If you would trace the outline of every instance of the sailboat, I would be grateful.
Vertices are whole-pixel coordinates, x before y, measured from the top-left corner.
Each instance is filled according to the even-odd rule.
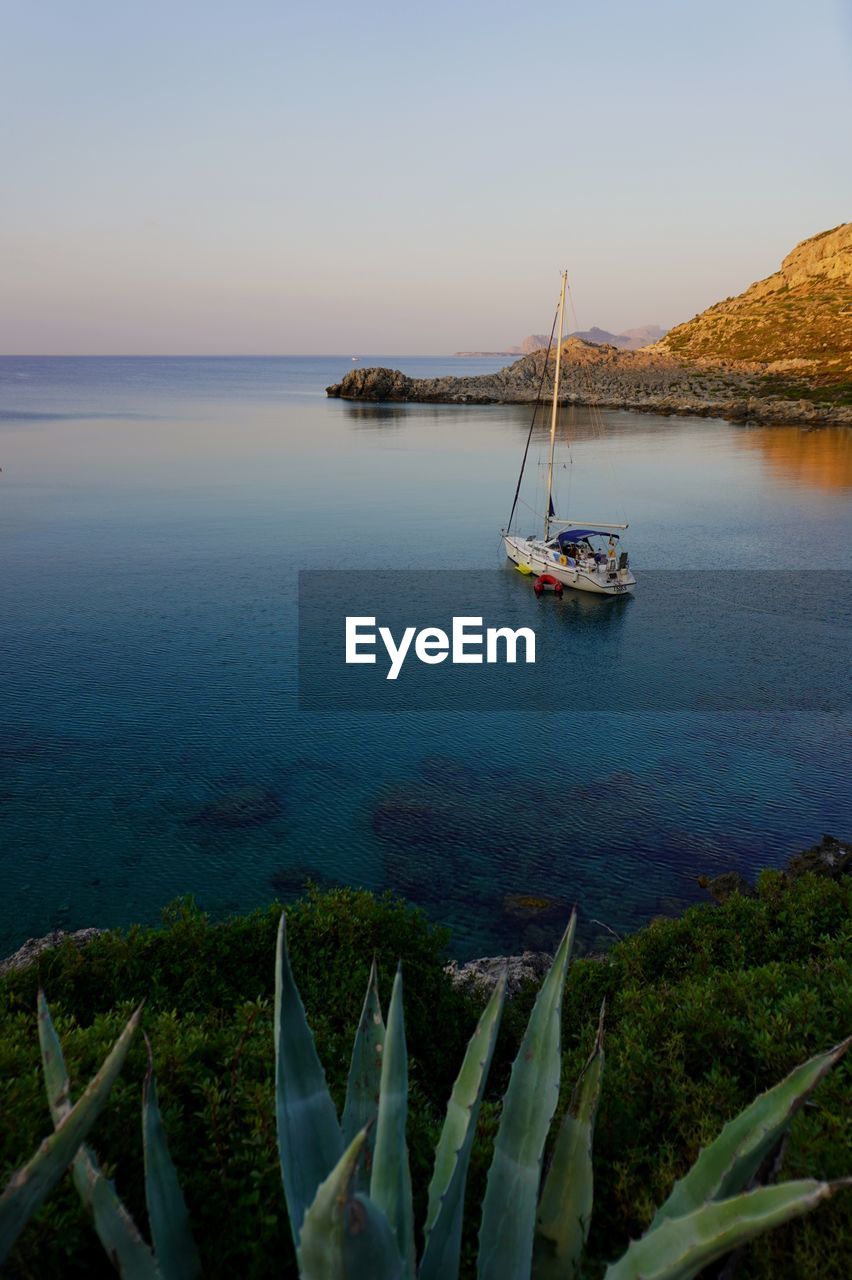
[[[620,596],[632,593],[637,582],[629,566],[629,557],[621,539],[628,525],[556,517],[553,503],[553,475],[558,416],[567,271],[562,271],[558,318],[558,331],[551,416],[546,502],[542,537],[534,534],[525,537],[510,531],[518,499],[527,453],[525,452],[508,526],[501,531],[508,558],[524,573],[550,576],[567,587],[606,596]]]

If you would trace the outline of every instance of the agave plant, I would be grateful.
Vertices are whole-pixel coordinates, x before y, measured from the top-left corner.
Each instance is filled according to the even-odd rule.
[[[354,1044],[342,1120],[338,1120],[291,969],[283,913],[277,939],[274,1032],[278,1146],[284,1191],[302,1280],[458,1280],[466,1182],[473,1142],[505,998],[506,975],[497,983],[468,1046],[450,1097],[436,1153],[418,1260],[406,1136],[408,1086],[401,971],[395,976],[386,1026],[382,1016],[374,963]],[[505,1095],[482,1207],[477,1280],[569,1280],[579,1277],[593,1206],[592,1139],[604,1065],[603,1009],[594,1045],[556,1135],[549,1167],[542,1180],[543,1156],[560,1091],[562,995],[576,925],[573,915],[533,1007]],[[136,1010],[100,1070],[73,1107],[66,1067],[46,1002],[40,994],[38,1014],[43,1070],[54,1130],[27,1164],[13,1175],[0,1199],[0,1264],[29,1219],[68,1167],[108,1255],[126,1280],[192,1280],[201,1271],[178,1178],[170,1157],[157,1103],[150,1048],[142,1102],[146,1201],[153,1245],[147,1244],[85,1141],[123,1064],[142,1011]],[[754,1236],[814,1208],[840,1186],[809,1179],[750,1189],[767,1157],[778,1144],[794,1112],[848,1046],[848,1041],[800,1066],[728,1124],[674,1188],[647,1230],[606,1273],[607,1280],[685,1280]]]
[[[465,1186],[473,1139],[504,1002],[505,977],[497,984],[471,1040],[452,1091],[436,1152],[419,1262],[416,1257],[411,1185],[406,1144],[407,1070],[401,972],[395,976],[386,1028],[382,1020],[374,966],[356,1036],[343,1116],[339,1123],[290,967],[283,915],[277,943],[275,1017],[277,1122],[282,1178],[302,1280],[458,1280]],[[603,1009],[595,1044],[558,1131],[548,1171],[542,1183],[543,1155],[560,1090],[561,1003],[575,927],[573,915],[534,1005],[506,1091],[482,1208],[477,1266],[479,1280],[568,1280],[578,1276],[593,1209],[592,1138],[603,1070]],[[607,1280],[688,1280],[712,1262],[760,1233],[806,1212],[833,1194],[838,1185],[808,1180],[746,1190],[785,1131],[794,1112],[848,1046],[848,1041],[800,1066],[727,1125],[659,1209],[648,1231],[606,1270]]]
[[[68,1167],[81,1200],[110,1259],[126,1280],[193,1280],[200,1272],[200,1261],[189,1228],[184,1199],[169,1152],[157,1102],[150,1043],[148,1047],[148,1066],[143,1086],[142,1117],[146,1204],[154,1248],[148,1245],[109,1180],[103,1175],[94,1152],[83,1142],[107,1100],[108,1094],[119,1074],[139,1023],[141,1008],[135,1011],[103,1066],[74,1107],[70,1100],[70,1084],[60,1043],[43,992],[38,995],[38,1030],[47,1097],[55,1130],[28,1164],[13,1175],[0,1201],[0,1264],[27,1222]]]

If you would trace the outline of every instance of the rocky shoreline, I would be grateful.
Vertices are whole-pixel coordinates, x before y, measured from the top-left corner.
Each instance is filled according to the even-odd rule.
[[[39,938],[33,938],[26,940],[18,950],[0,962],[0,977],[10,972],[24,970],[34,963],[43,952],[53,949],[68,940],[78,947],[82,947],[95,938],[108,931],[100,928],[88,927],[71,932],[58,929]]]
[[[787,367],[790,362],[768,365],[678,358],[658,345],[635,351],[589,343],[575,337],[564,341],[559,403],[663,414],[722,418],[733,422],[809,426],[852,425],[852,407],[766,394],[766,378],[795,381],[800,371]],[[412,378],[397,370],[386,368],[350,369],[340,382],[326,388],[328,397],[359,401],[458,404],[534,404],[540,395],[546,400],[553,392],[553,356],[539,350],[494,373],[466,377]]]

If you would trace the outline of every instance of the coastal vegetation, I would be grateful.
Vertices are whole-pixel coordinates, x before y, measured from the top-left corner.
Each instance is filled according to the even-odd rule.
[[[612,948],[606,957],[576,960],[568,972],[563,1003],[562,1082],[554,1136],[597,1039],[600,1004],[606,999],[606,1054],[595,1139],[595,1202],[585,1273],[594,1277],[647,1228],[676,1181],[731,1117],[802,1062],[841,1040],[852,1013],[849,878],[807,873],[795,879],[764,872],[754,894],[733,891],[721,905],[694,908],[679,920],[661,920]],[[80,951],[70,944],[42,955],[29,969],[5,975],[0,986],[0,1073],[3,1122],[0,1155],[5,1176],[20,1165],[52,1128],[39,1065],[40,1052],[33,1013],[39,984],[46,990],[70,1078],[78,1087],[94,1075],[142,995],[168,1146],[183,1189],[205,1275],[267,1275],[270,1256],[295,1275],[295,1261],[282,1201],[276,1139],[272,1048],[277,907],[214,925],[188,901],[167,908],[162,928],[103,933]],[[487,997],[476,987],[457,987],[445,970],[446,933],[400,901],[353,890],[313,892],[286,910],[291,962],[338,1114],[345,1108],[353,1030],[358,1026],[374,952],[378,995],[386,1008],[398,957],[405,973],[405,1027],[409,1058],[408,1136],[415,1218],[424,1221],[434,1152],[455,1075]],[[9,1261],[10,1274],[22,1276],[112,1274],[71,1183],[65,1178],[21,1236]],[[140,1226],[147,1221],[139,1098],[146,1067],[144,1046],[135,1041],[90,1140],[105,1171]],[[843,1274],[850,1224],[847,1196],[747,1247],[739,1272],[745,1276]],[[461,1275],[474,1273],[478,1218],[502,1113],[501,1104],[537,992],[531,984],[506,1007],[471,1149]],[[848,1173],[844,1113],[849,1069],[841,1062],[793,1119],[782,1177],[836,1179]]]

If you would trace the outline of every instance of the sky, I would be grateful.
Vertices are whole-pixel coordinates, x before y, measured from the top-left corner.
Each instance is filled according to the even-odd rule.
[[[562,266],[568,268],[578,328],[675,324],[772,272],[797,241],[852,218],[852,2],[846,0],[539,0],[535,5],[473,0],[326,0],[320,5],[268,0],[118,3],[114,0],[0,0],[0,352],[8,354],[438,354],[459,349],[497,349],[550,329]]]

